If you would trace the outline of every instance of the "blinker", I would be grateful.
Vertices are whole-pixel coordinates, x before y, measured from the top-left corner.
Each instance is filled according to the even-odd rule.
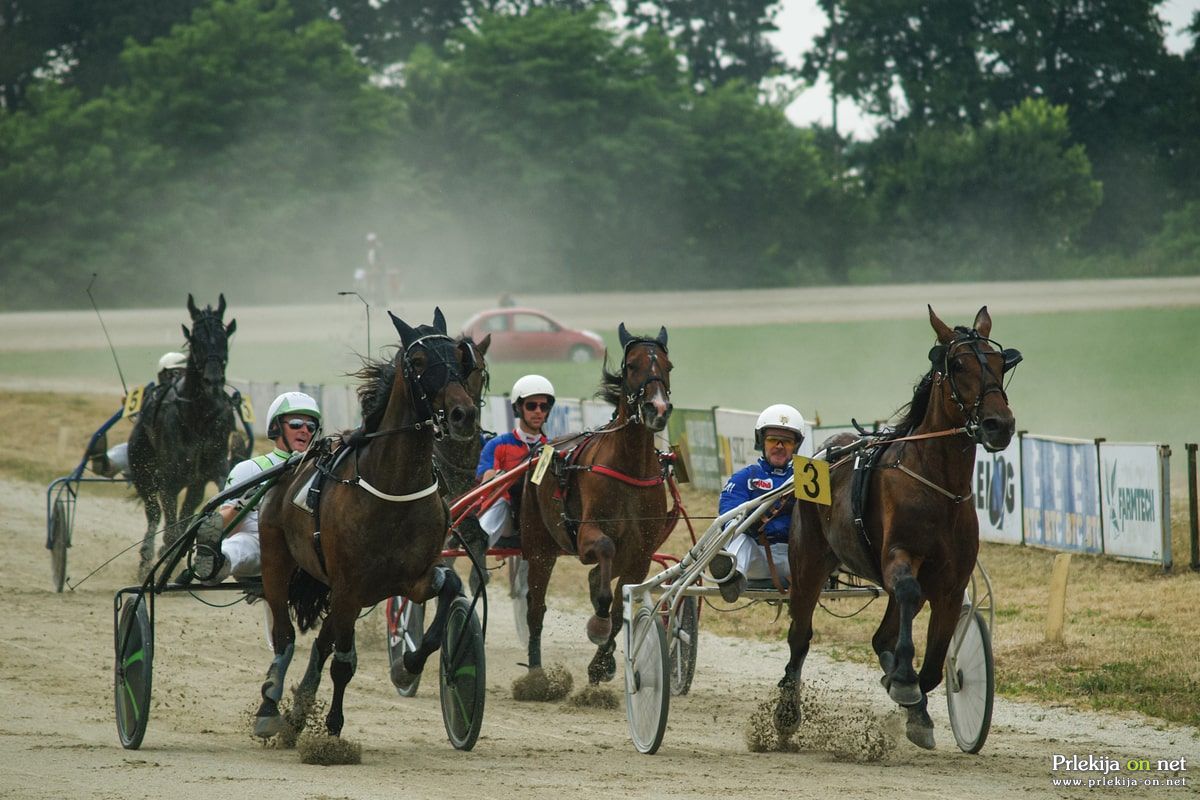
[[[1003,362],[1003,371],[1006,372],[1017,366],[1024,358],[1018,349],[1011,348],[1002,350]]]
[[[947,349],[945,345],[935,345],[929,352],[928,358],[932,364],[938,364],[944,361]]]

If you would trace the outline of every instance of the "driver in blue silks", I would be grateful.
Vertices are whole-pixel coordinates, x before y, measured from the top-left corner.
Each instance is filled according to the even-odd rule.
[[[739,597],[748,579],[771,579],[771,562],[786,586],[788,571],[788,544],[794,496],[787,494],[766,511],[756,524],[730,542],[728,552],[722,551],[713,558],[709,566],[710,572],[717,581],[723,598],[731,603]],[[754,498],[759,497],[780,486],[793,475],[793,456],[803,440],[804,421],[800,412],[790,405],[776,404],[768,407],[758,417],[755,427],[755,443],[762,455],[758,460],[732,475],[720,494],[718,514],[722,514]],[[764,535],[771,554],[759,541]]]

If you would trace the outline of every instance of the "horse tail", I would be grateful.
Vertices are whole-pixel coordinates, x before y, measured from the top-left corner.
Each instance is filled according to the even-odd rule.
[[[298,567],[293,574],[289,583],[288,600],[295,616],[297,625],[301,632],[307,632],[323,619],[329,608],[329,600],[330,588]]]

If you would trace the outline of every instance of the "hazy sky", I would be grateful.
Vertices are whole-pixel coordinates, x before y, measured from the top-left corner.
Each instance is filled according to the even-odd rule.
[[[776,22],[779,32],[771,39],[788,62],[798,66],[801,60],[801,54],[811,47],[812,40],[827,26],[827,19],[814,0],[782,0]],[[816,122],[826,125],[831,123],[831,105],[828,84],[822,79],[816,86],[805,91],[788,109],[788,115],[797,125],[807,125]],[[1159,14],[1167,22],[1166,41],[1168,49],[1181,54],[1190,43],[1190,37],[1183,35],[1183,29],[1189,24],[1193,14],[1200,8],[1200,0],[1167,0],[1158,7]],[[841,101],[838,107],[839,129],[843,135],[852,134],[861,139],[871,137],[874,121],[866,117],[849,101]]]

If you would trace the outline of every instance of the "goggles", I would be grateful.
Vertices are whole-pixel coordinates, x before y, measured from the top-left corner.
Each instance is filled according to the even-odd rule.
[[[780,445],[785,445],[793,447],[797,446],[797,441],[794,437],[778,436],[773,435],[764,437],[764,441],[767,447],[774,447]]]

